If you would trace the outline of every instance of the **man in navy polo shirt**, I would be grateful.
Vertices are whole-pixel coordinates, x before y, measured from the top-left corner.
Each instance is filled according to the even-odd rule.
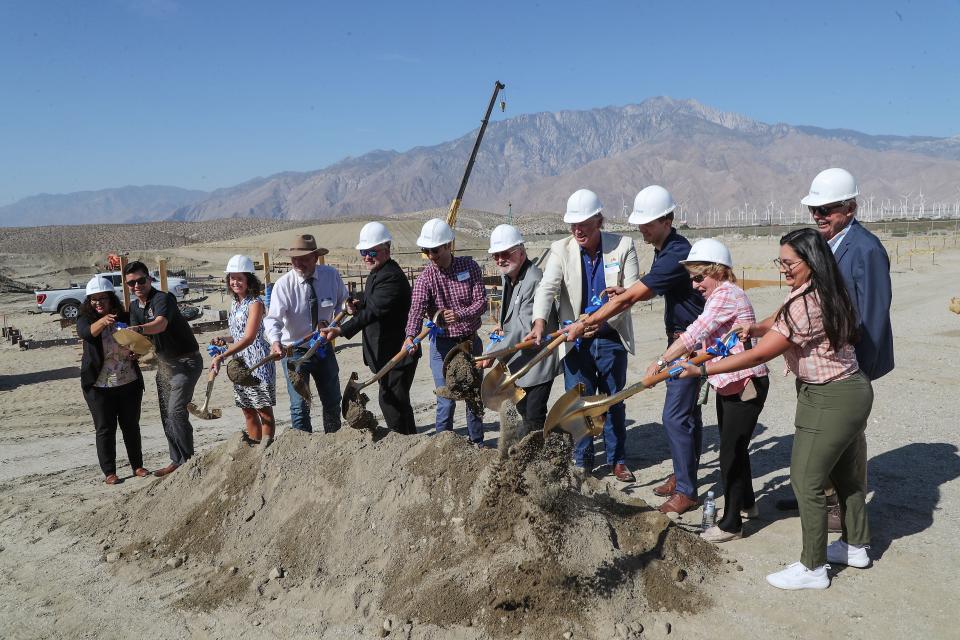
[[[704,309],[705,299],[692,287],[689,275],[680,261],[687,258],[692,245],[672,227],[675,205],[669,192],[661,186],[653,185],[642,190],[637,196],[629,222],[638,225],[645,242],[654,246],[655,252],[651,270],[635,284],[627,289],[613,289],[610,301],[582,322],[570,327],[571,337],[587,330],[624,311],[637,302],[663,295],[665,302],[664,320],[668,346],[694,321]],[[665,484],[653,490],[658,495],[669,499],[660,506],[660,512],[681,514],[697,506],[697,473],[701,451],[702,431],[701,411],[697,401],[699,381],[695,378],[668,381],[662,418],[673,460],[674,471]],[[645,373],[649,376],[667,364],[659,361]]]

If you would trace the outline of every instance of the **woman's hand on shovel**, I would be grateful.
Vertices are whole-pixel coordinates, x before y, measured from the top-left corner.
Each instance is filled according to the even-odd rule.
[[[210,368],[214,373],[214,375],[218,375],[219,373],[222,360],[224,354],[220,354],[212,358]]]
[[[329,342],[342,335],[342,332],[340,328],[336,326],[332,327],[328,327],[320,329],[319,328],[319,332],[324,339]]]

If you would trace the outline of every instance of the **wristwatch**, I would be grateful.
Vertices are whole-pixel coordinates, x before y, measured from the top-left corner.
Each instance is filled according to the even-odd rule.
[[[662,356],[657,359],[656,363],[658,370],[662,370],[667,364],[667,362]]]

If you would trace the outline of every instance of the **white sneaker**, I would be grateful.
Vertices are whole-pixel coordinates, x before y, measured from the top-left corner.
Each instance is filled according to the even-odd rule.
[[[829,587],[830,580],[827,574],[827,565],[823,565],[813,570],[809,570],[802,563],[798,562],[790,565],[784,570],[769,575],[765,578],[772,586],[786,590],[815,589],[825,589]]]
[[[828,545],[827,550],[827,558],[829,563],[841,564],[857,568],[866,568],[872,563],[868,555],[866,546],[852,546],[840,539]]]

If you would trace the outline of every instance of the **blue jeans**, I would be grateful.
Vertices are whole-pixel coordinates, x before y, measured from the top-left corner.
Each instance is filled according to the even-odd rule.
[[[444,386],[445,382],[442,371],[444,358],[449,351],[463,340],[458,338],[437,337],[435,342],[430,346],[430,367],[436,387]],[[436,432],[452,430],[453,426],[453,418],[456,402],[449,399],[437,397],[436,414]],[[467,408],[467,425],[470,441],[479,444],[484,441],[482,416],[477,416]],[[472,355],[479,355],[482,351],[482,344],[479,338],[474,336]]]
[[[666,396],[662,415],[662,419],[671,453],[676,483],[676,491],[697,500],[697,477],[702,445],[702,427],[701,408],[697,401],[699,382],[697,378],[666,380]]]
[[[338,431],[341,425],[341,393],[339,385],[339,367],[331,344],[323,346],[325,357],[321,358],[319,352],[301,365],[300,375],[313,377],[322,406],[323,429],[326,434]],[[288,360],[294,360],[306,354],[307,348],[299,348],[294,350],[292,358],[283,358],[282,367],[286,378],[288,392],[290,399],[291,428],[307,432],[313,433],[310,416],[310,404],[295,391],[290,379],[290,372],[287,366]]]
[[[627,351],[619,340],[600,337],[582,340],[580,347],[569,349],[563,360],[565,390],[569,391],[581,382],[585,388],[585,395],[593,395],[599,392],[611,395],[623,389],[626,383]],[[613,465],[625,463],[625,444],[626,438],[625,407],[622,402],[610,407],[605,419],[603,437],[607,463]],[[575,444],[574,459],[577,466],[591,470],[595,465],[595,452],[593,438],[587,435]]]

